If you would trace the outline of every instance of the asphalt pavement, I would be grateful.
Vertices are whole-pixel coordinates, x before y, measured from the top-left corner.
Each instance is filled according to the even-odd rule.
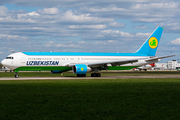
[[[60,80],[65,79],[67,80],[70,79],[68,80],[73,79],[126,79],[133,78],[131,79],[136,78],[180,78],[180,75],[160,75],[156,76],[157,75],[153,76],[110,76],[94,77],[18,77],[20,78],[6,77],[0,78],[0,80]]]

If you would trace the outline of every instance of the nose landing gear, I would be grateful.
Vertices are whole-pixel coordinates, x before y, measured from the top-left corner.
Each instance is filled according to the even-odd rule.
[[[18,78],[19,76],[17,72],[15,72],[15,78]]]

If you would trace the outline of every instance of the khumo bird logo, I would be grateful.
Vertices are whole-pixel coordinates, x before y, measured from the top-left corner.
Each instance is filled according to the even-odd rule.
[[[153,37],[152,36],[149,40],[149,46],[153,49],[154,49],[158,46],[158,42],[157,38]]]

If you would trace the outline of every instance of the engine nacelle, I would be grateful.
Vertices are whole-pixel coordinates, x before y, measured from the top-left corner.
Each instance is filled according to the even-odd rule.
[[[63,73],[61,72],[63,71],[58,70],[54,70],[50,72],[53,74]]]
[[[73,73],[78,74],[86,74],[86,73],[91,71],[91,68],[84,64],[75,64],[77,65],[73,66],[72,71],[73,69]]]

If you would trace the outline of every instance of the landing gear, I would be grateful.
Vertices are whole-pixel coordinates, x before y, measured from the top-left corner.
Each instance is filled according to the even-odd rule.
[[[93,73],[92,72],[91,77],[101,77],[101,74],[99,73]]]
[[[86,77],[86,74],[77,74],[77,77]]]
[[[91,74],[91,77],[101,77],[101,74],[96,72],[98,72],[98,69],[94,69],[94,73]]]
[[[15,72],[15,78],[18,78],[19,77],[17,72]]]

